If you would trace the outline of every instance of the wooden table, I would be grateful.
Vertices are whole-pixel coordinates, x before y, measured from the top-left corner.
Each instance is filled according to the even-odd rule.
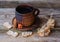
[[[44,16],[42,17],[49,15],[50,15],[50,10],[53,10],[54,16],[53,16],[56,21],[56,27],[53,31],[50,36],[46,37],[40,37],[36,34],[35,34],[30,37],[26,38],[19,36],[16,38],[9,36],[6,34],[6,28],[2,27],[2,24],[7,21],[10,22],[11,25],[11,21],[12,19],[15,15],[14,16],[15,12],[15,8],[0,8],[0,27],[1,25],[0,30],[0,42],[60,42],[60,10],[55,9],[57,10],[50,9],[38,8],[40,9],[40,13],[39,17]]]

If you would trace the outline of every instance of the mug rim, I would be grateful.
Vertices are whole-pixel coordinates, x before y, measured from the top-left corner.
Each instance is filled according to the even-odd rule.
[[[33,7],[29,5],[25,4],[21,5],[18,5],[15,9],[16,12],[20,14],[20,11],[19,13],[17,9],[19,9],[17,8],[21,6],[24,7],[22,6],[28,7],[32,9],[32,11],[25,13],[21,13],[22,15],[25,14],[31,13],[33,11]]]

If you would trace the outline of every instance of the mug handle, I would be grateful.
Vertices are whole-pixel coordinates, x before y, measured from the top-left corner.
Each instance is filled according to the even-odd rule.
[[[39,15],[39,11],[40,12],[38,9],[34,9],[33,15],[34,13],[35,16]]]

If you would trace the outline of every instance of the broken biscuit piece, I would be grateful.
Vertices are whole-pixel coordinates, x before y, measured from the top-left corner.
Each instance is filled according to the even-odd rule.
[[[50,33],[50,29],[45,29],[47,30],[41,30],[38,32],[39,36],[43,37],[44,36],[48,36]]]
[[[39,34],[38,32],[39,36],[43,37],[44,35],[45,37],[44,32],[40,32]]]
[[[6,22],[2,25],[8,29],[9,29],[13,26],[8,23],[10,22]]]
[[[18,33],[16,32],[14,32],[10,30],[6,33],[11,36],[16,37],[18,36]]]
[[[31,36],[33,33],[31,32],[22,32],[22,36],[25,37]]]
[[[50,32],[50,30],[47,30],[45,34],[45,36],[49,36]]]

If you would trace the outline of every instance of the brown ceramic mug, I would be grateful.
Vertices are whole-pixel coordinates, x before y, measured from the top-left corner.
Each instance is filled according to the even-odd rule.
[[[31,6],[32,5],[22,4],[24,5],[20,5],[16,7],[15,16],[18,24],[20,24],[20,23],[24,26],[29,26],[33,24],[35,20],[35,17],[39,14],[39,10]]]

